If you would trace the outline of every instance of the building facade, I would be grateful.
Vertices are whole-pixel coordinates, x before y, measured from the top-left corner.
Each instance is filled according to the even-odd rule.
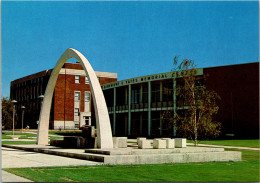
[[[176,96],[176,88],[181,82],[181,76],[176,72],[163,73],[117,81],[117,73],[96,72],[103,90],[108,108],[112,130],[114,136],[143,137],[173,137],[177,136],[175,128],[165,120],[162,119],[165,111],[179,112],[183,110],[182,101]],[[259,62],[252,63],[197,69],[197,78],[207,78],[204,82],[206,89],[216,91],[221,98],[218,102],[219,110],[214,119],[222,123],[221,138],[259,138]],[[50,120],[50,129],[77,129],[84,124],[95,125],[95,118],[93,108],[89,82],[82,67],[79,63],[65,63],[60,72],[54,91]],[[18,128],[21,128],[21,106],[25,106],[24,125],[28,125],[32,128],[37,128],[37,122],[39,118],[40,109],[42,100],[39,96],[44,94],[52,70],[46,70],[11,82],[11,99],[17,100]]]
[[[141,137],[173,137],[177,135],[174,127],[168,124],[167,120],[163,120],[163,115],[165,111],[180,112],[183,110],[182,101],[176,95],[176,87],[181,83],[181,79],[177,72],[170,72],[134,78],[129,79],[106,84],[102,86],[106,99],[109,112],[113,135],[116,136]],[[207,89],[216,91],[221,98],[218,102],[219,110],[215,120],[222,122],[221,138],[259,138],[259,63],[244,64],[225,66],[197,69],[197,78],[207,78],[204,82]]]
[[[86,124],[91,126],[91,120],[94,116],[94,113],[92,113],[91,96],[89,81],[82,67],[79,63],[65,63],[59,74],[54,91],[50,119],[50,129],[77,129]],[[41,105],[42,100],[39,96],[44,94],[49,79],[51,74],[52,70],[47,70],[12,81],[11,84],[10,96],[12,100],[17,100],[16,108],[19,121],[17,127],[21,129],[21,117],[22,111],[21,106],[25,106],[24,113],[24,126],[28,125],[32,128],[37,128]],[[95,71],[101,85],[112,82],[117,81],[117,73],[101,72]]]

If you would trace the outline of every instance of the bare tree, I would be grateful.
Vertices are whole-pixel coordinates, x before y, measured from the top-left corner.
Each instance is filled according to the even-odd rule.
[[[174,68],[173,70],[177,72],[180,77],[177,81],[176,91],[177,101],[177,106],[182,110],[178,110],[174,115],[175,124],[177,132],[194,141],[194,145],[197,146],[199,140],[211,137],[215,137],[219,135],[220,131],[221,123],[213,120],[214,115],[217,114],[219,108],[216,102],[220,98],[215,91],[209,91],[204,84],[206,78],[197,75],[197,70],[193,60],[184,59],[179,63],[178,57],[174,57]]]

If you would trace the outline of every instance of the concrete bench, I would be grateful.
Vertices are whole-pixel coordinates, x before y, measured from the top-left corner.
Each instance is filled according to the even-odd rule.
[[[138,137],[137,140],[137,144],[139,148],[141,141],[142,140],[146,139],[145,140],[147,139],[145,137]]]
[[[138,148],[141,149],[146,149],[153,148],[152,144],[153,142],[153,140],[152,140],[143,139],[139,140],[138,144]]]
[[[186,146],[186,138],[175,138],[175,147],[180,148],[185,148]]]
[[[167,138],[163,138],[161,139],[166,140],[166,148],[169,149],[175,148],[175,139]]]
[[[113,137],[113,147],[116,148],[127,148],[127,137]]]
[[[154,139],[153,142],[153,148],[156,149],[165,149],[166,147],[166,140],[160,139]]]

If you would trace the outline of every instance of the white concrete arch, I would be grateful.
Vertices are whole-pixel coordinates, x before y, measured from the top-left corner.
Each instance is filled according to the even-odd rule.
[[[74,58],[78,60],[84,68],[86,75],[89,79],[94,105],[96,121],[97,133],[97,148],[113,148],[113,144],[111,128],[107,107],[103,93],[100,84],[94,71],[92,67],[86,58],[78,51],[69,47],[61,56],[57,62],[57,63],[53,70],[49,80],[45,91],[45,95],[42,106],[40,114],[38,129],[37,140],[37,144],[42,145],[48,145],[48,136],[49,124],[50,112],[53,94],[57,79],[60,71],[65,62],[71,58]]]

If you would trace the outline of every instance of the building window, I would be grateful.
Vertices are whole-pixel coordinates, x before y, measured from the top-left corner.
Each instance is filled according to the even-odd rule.
[[[75,108],[74,111],[74,116],[79,116],[79,108]]]
[[[75,77],[75,83],[80,83],[80,77],[81,76],[77,75]]]
[[[143,101],[141,102],[146,103],[148,103],[148,84],[144,84],[143,86],[142,97],[143,95],[142,99]]]
[[[160,84],[158,83],[152,83],[151,90],[151,96],[152,94],[151,98],[152,102],[160,102]]]
[[[89,84],[89,80],[87,76],[85,76],[85,84]]]
[[[75,92],[75,101],[79,101],[80,99],[80,92],[76,91]]]
[[[89,117],[87,116],[85,116],[85,125],[90,125],[89,122]]]
[[[134,104],[140,103],[140,86],[136,86],[138,87],[133,87],[131,91],[131,103]]]
[[[89,92],[85,92],[85,101],[89,101],[90,99],[90,93]]]

